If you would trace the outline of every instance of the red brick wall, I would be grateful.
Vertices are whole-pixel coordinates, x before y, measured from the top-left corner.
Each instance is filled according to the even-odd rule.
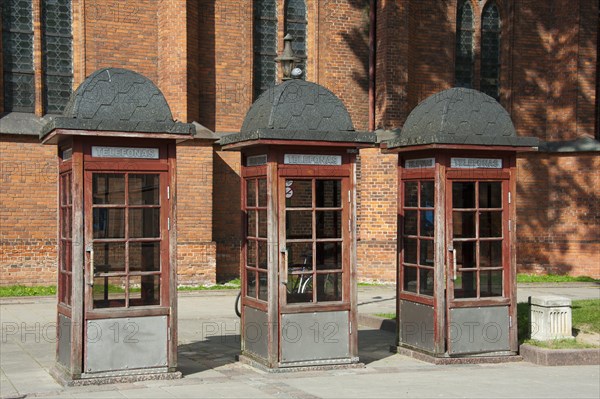
[[[53,285],[56,280],[57,250],[57,188],[58,172],[55,157],[55,146],[39,146],[37,137],[25,136],[0,135],[0,285],[26,284],[31,285]]]
[[[393,282],[396,277],[397,227],[397,155],[382,155],[378,149],[362,149],[360,153],[360,163],[358,175],[357,194],[357,258],[358,276],[359,280]]]
[[[213,169],[213,149],[200,142],[190,141],[177,146],[177,194],[178,274],[178,283],[183,285],[215,283],[216,269],[216,243],[212,241],[212,195],[213,187],[212,183]]]
[[[547,154],[539,153],[520,158],[518,164],[517,211],[517,260],[519,272],[582,275],[600,278],[600,200],[600,173],[600,156],[592,153]]]
[[[158,36],[159,32],[158,15],[159,6],[163,7],[162,2],[154,0],[136,0],[127,2],[116,0],[86,0],[85,5],[85,66],[86,76],[101,68],[108,67],[115,67],[131,69],[145,76],[154,82],[158,83]]]

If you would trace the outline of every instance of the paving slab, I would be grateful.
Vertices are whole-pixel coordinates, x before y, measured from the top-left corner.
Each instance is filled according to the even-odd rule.
[[[380,397],[541,397],[600,398],[600,368],[596,366],[556,367],[545,367],[523,363],[484,365],[435,366],[389,352],[389,347],[394,343],[395,333],[361,326],[359,333],[359,354],[366,367],[358,369],[297,372],[281,374],[266,373],[236,362],[235,357],[239,352],[239,321],[233,310],[236,290],[224,293],[182,294],[179,299],[179,364],[185,378],[168,381],[143,381],[135,383],[65,388],[57,384],[47,372],[54,362],[55,340],[50,334],[44,333],[55,320],[55,299],[0,300],[0,321],[2,325],[2,339],[0,343],[0,398],[11,398],[22,396],[46,398],[85,398],[222,397],[226,398],[249,397],[297,398]],[[395,286],[376,287],[359,287],[359,313],[395,313]],[[593,297],[599,292],[596,287],[559,290],[578,299],[584,296]],[[535,289],[525,289],[528,296]],[[551,287],[552,294],[562,295]]]

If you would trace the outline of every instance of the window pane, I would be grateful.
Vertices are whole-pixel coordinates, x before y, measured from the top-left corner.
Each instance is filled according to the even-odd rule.
[[[456,250],[456,261],[458,269],[467,268],[476,268],[476,245],[475,241],[471,241],[467,242],[454,242],[454,247]]]
[[[313,302],[313,274],[293,274],[289,270],[288,274],[287,295],[287,303],[304,303]]]
[[[246,256],[246,265],[250,267],[256,267],[256,259],[257,255],[256,250],[256,241],[252,240],[248,240],[247,242],[246,251],[247,249]]]
[[[434,207],[434,182],[430,181],[421,182],[421,190],[420,207]]]
[[[502,286],[503,274],[502,270],[481,270],[480,273],[480,297],[487,297],[502,296]]]
[[[61,209],[61,223],[62,221],[61,236],[63,238],[71,238],[72,230],[72,219],[71,208],[69,207],[64,207],[59,209]]]
[[[160,208],[129,208],[129,238],[156,238],[161,236],[160,225]]]
[[[160,242],[129,242],[129,270],[134,272],[141,271],[160,271]]]
[[[502,189],[501,182],[479,182],[479,208],[502,208]]]
[[[93,302],[94,308],[121,307],[125,307],[125,299],[126,277],[94,277],[93,296]]]
[[[286,180],[286,207],[290,208],[297,207],[305,207],[312,208],[312,180]]]
[[[404,187],[404,207],[418,207],[418,182],[405,182]]]
[[[266,179],[262,178],[263,179],[258,179],[258,206],[261,207],[266,207],[267,205],[267,183]]]
[[[342,238],[342,227],[341,223],[342,215],[342,211],[317,211],[316,214],[316,232],[317,238]]]
[[[119,208],[93,208],[93,237],[97,239],[114,238],[125,238],[125,209]]]
[[[342,273],[329,273],[327,274],[317,274],[317,302],[336,301],[342,301]]]
[[[316,180],[316,207],[341,207],[341,180]]]
[[[414,239],[405,238],[404,241],[404,263],[408,263],[417,264],[417,241],[418,240]]]
[[[419,264],[426,266],[434,266],[434,241],[430,240],[420,240],[420,253]]]
[[[433,296],[434,284],[434,269],[426,269],[422,268],[418,270],[420,274],[419,289],[419,293],[423,295]]]
[[[258,237],[265,238],[267,238],[267,211],[265,210],[259,210],[258,212],[259,224],[258,229],[259,227],[258,236]]]
[[[457,278],[454,282],[454,298],[477,298],[476,272],[472,272],[457,272]]]
[[[160,205],[160,194],[159,175],[155,174],[147,174],[137,175],[133,174],[129,176],[129,205]]]
[[[404,235],[417,235],[417,212],[419,211],[413,210],[407,210],[405,211],[404,222]]]
[[[258,247],[258,267],[262,269],[267,269],[268,255],[268,245],[266,241],[257,241]]]
[[[457,8],[456,31],[455,68],[455,85],[459,87],[466,87],[471,88],[473,85],[473,63],[474,59],[473,52],[473,10],[470,1],[466,0],[459,3]]]
[[[257,233],[256,231],[256,227],[257,219],[256,221],[257,214],[255,210],[249,210],[246,212],[247,216],[247,236],[250,237],[256,237]]]
[[[334,242],[326,243],[320,242],[316,244],[316,266],[317,270],[342,269],[342,242]]]
[[[256,291],[256,271],[246,270],[246,296],[253,298],[257,298]]]
[[[139,306],[160,305],[160,276],[156,275],[151,275],[147,276],[129,276],[129,306]]]
[[[502,267],[502,241],[480,241],[480,268],[495,267]]]
[[[263,273],[259,272],[258,274],[259,280],[259,286],[258,299],[265,301],[269,300],[268,299],[268,286],[267,273]]]
[[[502,237],[502,211],[496,212],[480,212],[479,216],[480,222],[480,237]]]
[[[404,269],[403,290],[406,291],[416,293],[417,291],[417,268],[413,267],[409,267],[405,266]]]
[[[430,237],[434,237],[434,210],[428,210],[426,211],[420,211],[420,236]]]
[[[452,182],[452,205],[454,209],[467,208],[475,208],[475,182]]]
[[[125,204],[125,178],[123,174],[104,174],[94,173],[92,181],[93,191],[92,195],[94,204]]]
[[[459,212],[455,211],[453,214],[453,238],[475,238],[475,212]]]
[[[312,239],[312,211],[286,211],[286,239]]]
[[[249,180],[246,180],[246,203],[248,207],[255,207],[256,205],[256,181],[251,179],[247,179]]]
[[[312,242],[306,243],[287,243],[287,249],[288,271],[312,271],[313,258],[312,257]]]
[[[94,273],[100,273],[123,272],[125,271],[125,243],[96,243],[93,244],[94,252]]]

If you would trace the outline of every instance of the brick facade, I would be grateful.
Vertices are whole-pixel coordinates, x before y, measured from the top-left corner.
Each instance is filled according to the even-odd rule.
[[[152,79],[165,94],[176,120],[196,121],[219,133],[238,131],[252,100],[252,1],[228,0],[186,2],[178,0],[73,0],[73,68],[75,88],[96,69],[109,66],[132,69]],[[533,1],[497,0],[502,17],[500,99],[513,118],[518,133],[552,141],[598,136],[598,1],[586,0]],[[520,271],[564,273],[600,277],[598,185],[598,152],[565,154],[543,153],[528,155],[519,160],[518,259]],[[454,86],[456,0],[378,0],[376,10],[375,128],[400,128],[415,105],[432,93]],[[193,284],[219,281],[238,276],[241,233],[239,154],[224,152],[195,141],[178,145],[179,282]],[[3,185],[0,189],[0,284],[54,284],[56,263],[56,181],[55,148],[38,144],[35,136],[0,135],[0,161]],[[307,0],[307,78],[329,88],[345,102],[357,130],[368,129],[369,0]],[[360,280],[394,281],[396,273],[396,156],[371,149],[361,150],[358,186],[358,258]],[[43,115],[40,32],[36,30],[36,114]],[[283,48],[283,0],[278,0],[278,50]],[[39,0],[35,0],[36,27],[39,31]],[[473,1],[477,22],[480,2]],[[476,61],[474,75],[480,74]]]

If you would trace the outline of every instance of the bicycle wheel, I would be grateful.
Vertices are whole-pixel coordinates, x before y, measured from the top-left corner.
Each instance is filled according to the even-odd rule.
[[[234,307],[236,315],[239,317],[241,317],[241,291],[240,291],[237,296],[236,298]]]

